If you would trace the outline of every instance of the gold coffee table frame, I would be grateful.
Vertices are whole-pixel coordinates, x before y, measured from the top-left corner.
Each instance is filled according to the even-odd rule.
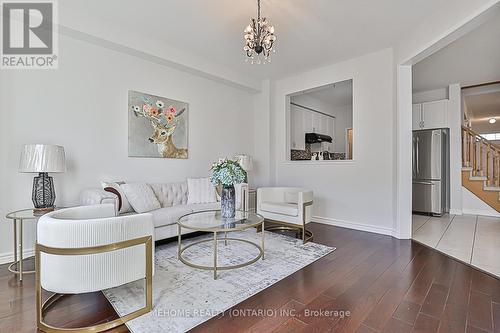
[[[220,218],[221,224],[213,227],[198,227],[182,223],[182,220],[188,216],[200,214],[213,213],[221,212],[217,210],[210,210],[208,211],[204,211],[191,213],[184,215],[178,219],[178,259],[188,266],[195,268],[206,270],[212,270],[214,273],[214,280],[217,279],[217,272],[220,271],[241,268],[254,263],[260,259],[264,260],[264,250],[265,234],[262,230],[261,243],[261,245],[245,239],[231,237],[227,237],[227,232],[240,231],[251,228],[258,227],[264,231],[264,217],[258,214],[251,212],[237,211],[237,214],[247,214],[256,217],[256,221],[251,223],[246,223],[229,228],[225,227],[228,224],[224,224],[224,219]],[[224,241],[224,245],[227,245],[227,241],[234,241],[246,243],[254,246],[259,250],[259,254],[252,259],[243,263],[235,265],[218,266],[217,261],[218,242]],[[192,262],[183,257],[184,250],[185,251],[193,246],[209,242],[213,242],[214,251],[213,266],[200,265]],[[194,242],[183,248],[181,233],[183,227],[194,231],[207,232],[213,233],[213,239],[206,239]],[[218,237],[219,233],[224,233],[224,237]]]

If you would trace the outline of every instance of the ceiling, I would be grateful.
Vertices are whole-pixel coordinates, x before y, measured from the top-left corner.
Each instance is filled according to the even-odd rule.
[[[277,41],[276,46],[277,53],[273,56],[271,65],[251,65],[244,62],[243,43],[243,31],[251,17],[256,17],[256,0],[212,0],[208,1],[194,0],[152,0],[134,1],[112,0],[73,0],[59,2],[59,20],[62,25],[84,32],[113,40],[112,30],[122,36],[140,34],[157,43],[164,43],[217,64],[221,64],[243,75],[259,79],[281,77],[348,59],[398,44],[411,31],[423,23],[430,12],[437,15],[445,13],[454,0],[345,0],[262,0],[262,12],[276,28]]]
[[[500,12],[474,30],[463,36],[449,45],[413,66],[413,92],[419,92],[437,89],[444,88],[453,83],[459,83],[463,86],[467,86],[491,82],[500,81]]]
[[[464,97],[470,119],[472,123],[473,129],[481,133],[492,132],[496,132],[500,131],[500,91],[471,95]],[[489,124],[488,121],[491,118],[496,118],[497,122],[494,124]]]

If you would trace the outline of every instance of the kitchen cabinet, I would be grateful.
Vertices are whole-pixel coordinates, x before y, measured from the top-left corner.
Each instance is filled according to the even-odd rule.
[[[324,116],[318,113],[312,112],[311,111],[312,117],[312,121],[313,125],[312,128],[312,133],[316,133],[325,134],[327,133],[322,133],[320,129],[321,128],[321,124]]]
[[[413,104],[412,107],[412,127],[415,131],[415,129],[419,129],[421,128],[422,114],[422,104],[420,103],[416,104]]]
[[[292,149],[301,150],[305,150],[305,128],[304,117],[305,119],[304,111],[297,107],[293,106],[291,107],[290,122],[290,134],[291,140],[290,144]]]
[[[334,118],[315,112],[310,111],[293,105],[291,105],[290,112],[290,148],[296,150],[305,150],[305,133],[316,133],[328,135],[334,138]]]
[[[312,133],[314,127],[313,114],[312,112],[307,110],[303,110],[304,128],[303,126],[304,133]]]
[[[448,99],[435,101],[413,104],[412,111],[412,126],[414,130],[424,129],[428,129],[445,128],[449,127],[448,122]]]

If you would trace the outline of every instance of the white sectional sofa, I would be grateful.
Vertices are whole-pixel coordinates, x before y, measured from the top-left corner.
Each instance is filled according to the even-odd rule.
[[[154,210],[149,212],[153,217],[155,232],[155,240],[160,240],[177,236],[178,234],[177,220],[182,216],[189,213],[210,210],[220,209],[220,201],[214,203],[198,204],[187,204],[188,192],[187,182],[179,182],[175,183],[163,183],[149,184],[153,190],[157,198],[161,205],[160,209]],[[88,189],[81,192],[80,201],[81,205],[87,205],[106,204],[113,203],[115,206],[116,215],[121,215],[136,214],[135,212],[122,214],[118,214],[118,210],[119,202],[116,194],[100,189]],[[236,187],[236,209],[248,210],[248,184],[238,184]],[[182,233],[190,233],[188,229],[183,228]]]

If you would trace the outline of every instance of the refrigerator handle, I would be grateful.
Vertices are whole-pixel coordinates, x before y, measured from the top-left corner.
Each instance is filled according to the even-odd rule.
[[[434,186],[435,184],[429,181],[413,181],[413,185],[414,184],[429,185]]]
[[[416,156],[415,158],[416,150],[415,137],[413,137],[412,140],[412,168],[413,178],[416,178],[416,168],[415,170],[416,164]]]
[[[419,170],[419,153],[418,155],[419,147],[419,138],[417,135],[416,140],[416,168],[417,176],[418,178]]]

